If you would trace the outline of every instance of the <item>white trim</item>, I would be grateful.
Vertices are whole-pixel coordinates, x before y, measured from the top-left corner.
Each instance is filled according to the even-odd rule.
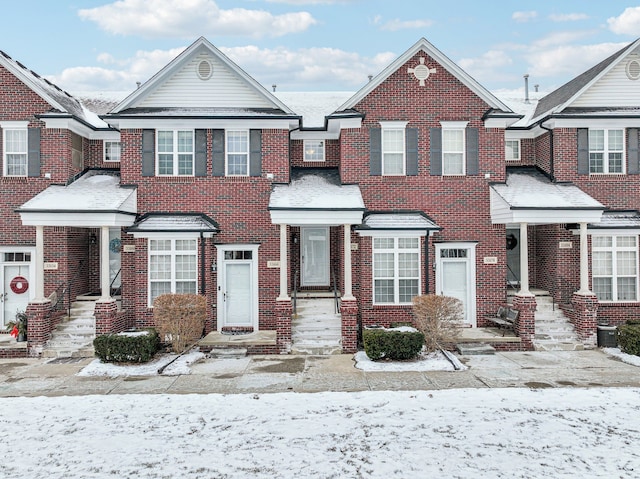
[[[246,177],[250,176],[250,156],[251,152],[250,137],[250,131],[246,129],[235,129],[231,130],[225,130],[225,148],[224,152],[225,156],[225,176],[230,177]],[[246,155],[246,174],[229,174],[229,163],[228,159],[230,154],[239,155]],[[242,152],[236,152],[238,151],[230,152],[229,149],[229,133],[244,133],[246,138],[246,151]]]
[[[198,285],[201,280],[200,275],[200,264],[201,259],[199,253],[198,242],[198,238],[179,238],[166,236],[161,238],[155,238],[152,240],[161,241],[171,241],[171,250],[153,250],[153,255],[151,248],[151,241],[147,240],[147,276],[146,280],[147,288],[147,306],[152,309],[153,305],[151,297],[151,287],[152,281],[150,277],[151,269],[151,256],[171,256],[171,277],[168,279],[158,280],[153,282],[169,282],[171,291],[168,293],[176,294],[176,285],[178,281],[176,277],[176,266],[175,257],[179,254],[186,256],[193,256],[195,259],[195,279],[181,282],[195,282],[195,289],[194,294],[198,294]],[[186,240],[195,241],[195,246],[193,249],[177,251],[175,247],[175,241]],[[108,229],[107,232],[107,250],[106,257],[108,262]],[[108,267],[105,279],[108,284]]]
[[[103,139],[103,161],[106,163],[118,163],[121,161],[122,153],[122,144],[119,138],[118,140],[105,139],[104,141]],[[120,158],[117,160],[107,160],[107,144],[110,143],[118,143],[120,146]]]
[[[312,139],[303,139],[303,162],[326,162],[326,140],[322,139],[310,140]],[[307,142],[315,142],[315,145],[311,146],[315,151],[321,149],[321,154],[322,152],[321,158],[307,159]]]
[[[81,227],[89,227],[112,226],[112,227],[131,226],[135,223],[136,214],[90,212],[92,211],[67,213],[54,211],[44,212],[32,212],[24,211],[19,212],[23,226],[58,226]]]
[[[506,138],[505,136],[505,161],[510,162],[521,161],[522,159],[521,139],[519,138]],[[507,158],[507,142],[516,142],[517,144],[517,158]]]
[[[381,120],[379,123],[382,129],[406,129],[406,127],[409,122],[407,121],[390,121]]]
[[[458,258],[466,261],[468,266],[467,273],[467,278],[468,282],[467,289],[467,303],[468,318],[465,318],[465,323],[469,323],[473,327],[477,327],[477,309],[476,278],[477,274],[476,269],[476,249],[477,243],[473,242],[445,242],[445,243],[435,243],[436,289],[436,295],[442,287],[442,280],[441,276],[442,268],[442,260],[440,251],[443,249],[465,249],[468,251],[467,258]],[[450,258],[444,258],[445,260]]]
[[[225,262],[232,262],[235,260],[224,260],[225,251],[245,250],[252,251],[252,260],[243,260],[243,262],[250,262],[251,266],[251,279],[252,283],[251,300],[251,325],[255,331],[258,331],[259,325],[259,264],[259,249],[260,245],[252,244],[220,244],[215,245],[217,252],[217,330],[220,332],[225,325],[225,304],[224,299],[225,277]]]
[[[2,130],[2,150],[0,151],[3,165],[2,170],[2,176],[6,177],[21,178],[28,177],[29,173],[29,139],[28,122],[2,122],[1,126]],[[24,174],[14,175],[8,175],[8,165],[7,154],[24,155]],[[6,137],[8,132],[19,132],[24,133],[24,151],[15,151],[7,152],[7,146],[8,142]]]
[[[588,161],[589,175],[625,175],[626,173],[627,154],[626,147],[627,137],[625,128],[588,128]],[[609,142],[609,132],[616,131],[622,132],[622,150],[611,150]],[[591,134],[596,131],[603,131],[603,150],[591,150]],[[591,172],[591,154],[593,153],[602,153],[603,171],[601,172]],[[611,160],[609,158],[610,153],[617,153],[621,154],[621,165],[622,171],[616,172],[609,172]]]
[[[143,232],[137,231],[139,232],[126,232],[132,235],[136,239],[140,238],[153,239],[196,239],[200,238],[200,232],[156,232],[158,231],[150,232]],[[213,237],[214,233],[210,233],[203,233],[203,238],[209,238]]]
[[[300,276],[301,286],[329,286],[331,281],[330,274],[331,252],[331,243],[330,228],[327,226],[310,226],[300,227],[300,244],[299,259],[301,267],[301,272]],[[304,257],[306,250],[305,246],[307,242],[305,233],[313,229],[322,230],[325,239],[323,252],[325,256],[326,262],[322,267],[322,282],[310,281],[305,276],[305,264]]]
[[[407,162],[406,153],[406,124],[409,122],[393,122],[381,121],[380,123],[382,127],[381,130],[381,176],[406,176],[406,160]],[[401,133],[402,139],[402,144],[400,150],[393,150],[385,151],[385,133],[389,133],[391,132],[397,132]],[[401,164],[402,168],[400,172],[386,172],[385,169],[386,164],[385,157],[385,153],[393,155],[402,155]]]
[[[263,118],[240,118],[236,119],[230,118],[163,118],[145,117],[143,118],[105,118],[109,125],[121,129],[153,129],[157,130],[220,129],[276,129],[289,130],[298,126],[298,118],[281,118],[277,119]]]
[[[316,210],[290,209],[288,210],[271,210],[270,213],[272,224],[285,224],[293,226],[318,225],[336,226],[346,224],[358,225],[362,223],[364,210],[349,210],[345,211],[325,210]]]
[[[191,129],[172,130],[159,128],[155,132],[155,175],[158,177],[191,177],[195,176],[195,131]],[[159,132],[172,132],[172,152],[159,152]],[[191,154],[191,174],[179,174],[179,154]],[[188,131],[191,135],[191,152],[179,152],[179,133]],[[172,154],[172,173],[160,173],[159,156]]]
[[[442,176],[466,176],[466,164],[467,160],[466,155],[466,126],[469,122],[441,122],[442,127],[441,136],[442,172]],[[445,173],[445,154],[447,153],[462,154],[462,171],[458,173]],[[462,137],[462,142],[461,151],[455,151],[445,150],[445,132],[460,132]]]
[[[636,128],[640,127],[640,118],[590,118],[587,117],[583,118],[552,118],[544,122],[544,126],[554,129],[563,128],[573,128],[616,129]]]
[[[35,247],[13,246],[0,246],[0,292],[1,294],[4,277],[4,265],[27,265],[29,269],[28,279],[30,286],[27,292],[29,302],[30,301],[35,298],[36,287],[36,280],[35,273],[36,249]],[[24,253],[30,253],[30,260],[22,262],[4,262],[4,254],[9,252]],[[4,313],[3,310],[0,314],[0,328],[2,328],[6,322],[7,318],[3,318]]]
[[[400,293],[399,256],[400,253],[406,253],[417,254],[417,271],[418,273],[417,280],[418,288],[417,295],[422,295],[422,241],[419,235],[392,237],[388,236],[373,236],[371,240],[371,255],[372,300],[372,304],[377,306],[392,305],[404,306],[411,305],[411,301],[403,302],[399,300]],[[393,280],[394,302],[376,302],[376,295],[375,257],[376,252],[381,253],[393,253],[393,277],[377,278],[381,280]],[[394,239],[393,248],[382,248],[376,249],[375,244],[375,239]],[[417,247],[413,248],[400,248],[397,239],[417,239]],[[415,277],[404,277],[401,279],[416,279]]]
[[[470,121],[440,121],[440,124],[443,129],[465,129]]]
[[[403,238],[414,237],[423,237],[428,236],[428,231],[424,230],[396,229],[398,230],[356,230],[357,234],[363,237],[373,237],[388,238],[399,237]]]
[[[626,232],[622,232],[619,234],[592,234],[591,257],[592,265],[591,270],[592,290],[596,293],[595,278],[611,278],[611,291],[612,299],[609,300],[599,299],[601,303],[609,304],[616,303],[636,303],[640,301],[640,294],[639,243],[640,238],[637,235]],[[619,262],[618,253],[623,252],[633,252],[635,255],[635,270],[633,275],[618,274],[618,266]],[[617,281],[620,277],[627,278],[631,277],[635,279],[635,299],[616,299],[619,295]],[[594,258],[598,252],[611,253],[611,274],[607,275],[606,274],[596,275],[594,272]],[[611,246],[594,246],[594,237],[611,238]],[[634,239],[634,246],[618,246],[618,240],[621,237],[629,237]]]
[[[27,121],[0,121],[0,128],[3,129],[24,129],[28,128],[29,122]]]

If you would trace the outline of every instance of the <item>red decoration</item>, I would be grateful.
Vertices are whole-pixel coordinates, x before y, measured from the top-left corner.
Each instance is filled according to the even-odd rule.
[[[17,326],[14,326],[10,333],[11,336],[15,338],[17,338],[19,334],[19,330],[18,330]]]
[[[10,283],[10,287],[13,292],[17,294],[23,294],[28,290],[29,284],[27,279],[21,276],[17,276],[12,279]]]

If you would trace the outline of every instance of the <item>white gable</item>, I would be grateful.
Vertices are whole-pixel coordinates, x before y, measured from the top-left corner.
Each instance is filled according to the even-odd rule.
[[[205,107],[262,108],[273,108],[274,104],[256,91],[254,87],[247,82],[217,58],[208,52],[203,51],[186,62],[182,67],[137,105],[139,107]],[[213,68],[213,72],[209,79],[201,79],[198,74],[198,68],[202,61],[208,61]]]
[[[574,102],[566,106],[577,107],[619,107],[640,106],[640,78],[634,80],[629,78],[627,74],[627,68],[630,62],[640,62],[640,47],[624,58],[600,79],[599,79],[583,93]]]

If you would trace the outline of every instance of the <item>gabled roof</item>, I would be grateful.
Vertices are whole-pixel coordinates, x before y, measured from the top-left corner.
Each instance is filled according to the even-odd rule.
[[[424,38],[422,38],[406,51],[370,81],[345,103],[339,107],[337,111],[341,111],[353,109],[358,103],[415,55],[419,52],[423,51],[437,62],[451,74],[488,104],[492,109],[512,113],[511,109],[486,89],[433,45]]]
[[[628,54],[636,49],[640,44],[640,38],[610,56],[539,100],[533,118],[535,121],[546,115],[563,111],[596,82],[605,75],[625,58]]]
[[[219,226],[213,219],[202,213],[146,213],[139,218],[131,227],[127,228],[127,232],[131,233],[136,232],[153,232],[176,233],[206,233],[215,234],[219,232]]]
[[[48,80],[26,67],[21,63],[0,50],[0,64],[52,107],[52,111],[46,114],[67,114],[95,128],[103,128],[107,126],[93,114],[84,108],[81,102],[77,99]]]
[[[166,82],[196,56],[204,51],[213,56],[239,77],[240,81],[244,82],[253,91],[276,109],[288,114],[294,113],[283,103],[278,98],[273,95],[207,40],[202,36],[191,45],[167,65],[141,86],[128,96],[113,109],[110,113],[118,113],[131,108],[135,108],[138,104]]]

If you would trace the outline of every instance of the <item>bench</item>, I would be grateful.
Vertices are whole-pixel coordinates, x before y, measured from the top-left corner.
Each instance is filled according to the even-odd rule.
[[[495,324],[499,328],[504,330],[502,336],[506,335],[505,334],[506,330],[510,329],[510,330],[514,331],[514,323],[518,316],[518,311],[514,309],[510,308],[503,307],[499,307],[497,312],[495,316],[489,316],[485,319]]]

